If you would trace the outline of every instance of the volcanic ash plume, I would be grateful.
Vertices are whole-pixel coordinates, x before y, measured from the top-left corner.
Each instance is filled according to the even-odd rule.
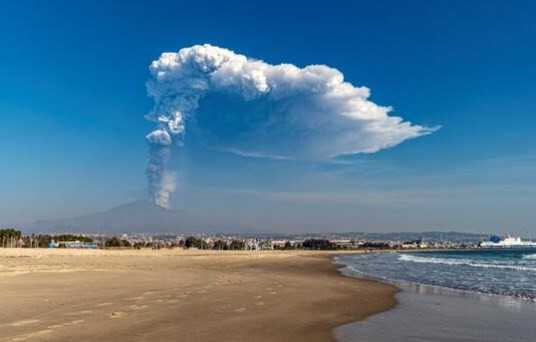
[[[182,49],[175,53],[164,53],[150,65],[151,77],[146,85],[149,94],[156,104],[146,118],[157,125],[154,130],[146,136],[150,146],[147,174],[151,200],[160,205],[167,207],[170,193],[175,190],[175,181],[167,166],[172,147],[182,143],[182,137],[191,119],[197,112],[201,99],[214,94],[253,104],[263,110],[247,110],[234,114],[232,123],[233,133],[218,131],[220,126],[216,124],[210,128],[213,140],[209,144],[222,150],[246,156],[283,159],[326,160],[344,154],[371,153],[394,146],[408,139],[432,133],[436,128],[429,128],[405,122],[399,117],[388,115],[392,108],[378,105],[368,100],[371,91],[365,87],[356,87],[345,81],[342,73],[336,69],[321,65],[310,65],[302,68],[289,64],[271,65],[259,60],[249,58],[229,50],[205,44]],[[216,122],[227,114],[223,109],[220,116],[209,118]]]
[[[168,207],[170,193],[172,193],[175,189],[175,180],[174,175],[167,170],[167,166],[170,154],[170,145],[173,143],[169,133],[164,130],[155,130],[150,133],[146,137],[150,145],[149,150],[149,159],[146,171],[148,182],[150,200],[159,205],[164,207]]]

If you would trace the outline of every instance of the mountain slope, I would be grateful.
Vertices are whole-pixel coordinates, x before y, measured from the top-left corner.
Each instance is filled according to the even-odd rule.
[[[31,232],[75,232],[100,233],[147,232],[147,233],[162,232],[172,232],[185,231],[192,232],[203,229],[199,226],[200,222],[186,212],[166,209],[148,201],[137,201],[131,203],[125,204],[105,211],[92,214],[75,217],[42,221],[29,224],[14,225],[18,228]]]

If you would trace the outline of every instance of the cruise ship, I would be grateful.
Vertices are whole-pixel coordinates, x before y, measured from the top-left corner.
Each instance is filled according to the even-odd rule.
[[[480,243],[480,248],[536,248],[536,242],[532,241],[526,241],[522,240],[519,236],[517,237],[511,237],[509,236],[503,239],[498,236],[492,236],[489,241],[485,241]]]

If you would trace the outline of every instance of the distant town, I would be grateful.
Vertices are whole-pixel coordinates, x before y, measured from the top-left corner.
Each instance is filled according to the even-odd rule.
[[[150,248],[154,249],[169,248],[192,248],[208,250],[291,250],[295,249],[316,250],[381,249],[443,249],[476,248],[488,235],[453,232],[385,233],[349,233],[273,234],[213,234],[127,233],[118,235],[106,234],[55,234],[51,233],[41,234],[37,233],[25,234],[18,229],[0,229],[0,247],[7,248],[86,248],[97,249],[101,248],[130,249]]]

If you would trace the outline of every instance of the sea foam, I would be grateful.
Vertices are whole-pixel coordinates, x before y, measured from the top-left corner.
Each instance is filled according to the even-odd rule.
[[[401,254],[398,260],[420,263],[442,264],[449,265],[463,265],[473,267],[488,268],[507,269],[521,271],[536,272],[536,267],[525,266],[517,265],[512,265],[492,263],[487,263],[477,262],[466,259],[451,259],[447,258],[427,257],[423,257],[411,255]],[[536,259],[536,254],[528,255],[522,257],[528,259]],[[527,258],[527,256],[532,256],[531,258]]]

